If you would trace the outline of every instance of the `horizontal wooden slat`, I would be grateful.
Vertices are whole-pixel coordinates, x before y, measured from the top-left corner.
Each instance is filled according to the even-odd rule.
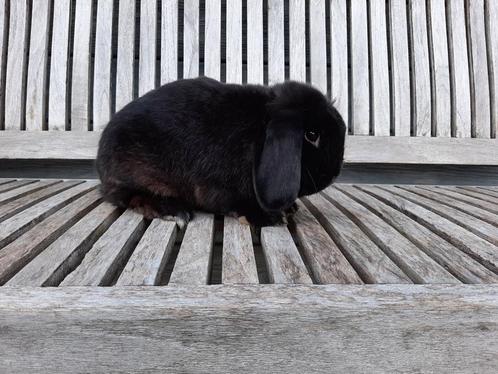
[[[0,203],[4,204],[10,201],[17,199],[46,187],[53,185],[61,182],[56,180],[44,180],[42,181],[38,181],[34,183],[30,182],[31,183],[26,183],[20,187],[4,192],[0,193]]]

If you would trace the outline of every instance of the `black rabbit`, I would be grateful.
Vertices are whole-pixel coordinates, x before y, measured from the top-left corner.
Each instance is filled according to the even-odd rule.
[[[272,86],[224,84],[210,78],[198,78],[172,82],[150,92],[127,105],[113,116],[101,136],[97,159],[97,167],[102,183],[102,191],[105,199],[123,208],[128,207],[135,209],[148,218],[174,216],[188,222],[194,209],[244,218],[250,223],[262,226],[286,222],[286,214],[295,211],[295,198],[318,192],[331,184],[340,171],[343,159],[346,126],[340,115],[323,94],[304,83],[288,82]]]

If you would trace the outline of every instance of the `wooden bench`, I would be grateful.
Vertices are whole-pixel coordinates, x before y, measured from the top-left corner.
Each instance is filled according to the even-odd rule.
[[[498,186],[452,186],[339,184],[299,201],[300,209],[288,227],[250,228],[231,218],[200,213],[183,230],[170,221],[147,221],[132,211],[121,212],[100,199],[97,180],[25,179],[0,179],[0,366],[7,372],[257,372],[294,373],[317,372],[465,372],[496,373],[498,364]],[[0,160],[93,160],[100,132],[113,113],[134,98],[170,80],[206,75],[229,82],[271,84],[288,79],[309,81],[331,97],[348,123],[347,164],[414,164],[498,166],[498,29],[492,21],[498,17],[498,2],[489,0],[412,0],[314,0],[140,1],[0,0],[0,95]]]

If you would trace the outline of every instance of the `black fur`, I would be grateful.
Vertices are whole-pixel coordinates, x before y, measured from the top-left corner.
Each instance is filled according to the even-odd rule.
[[[253,224],[262,225],[281,223],[286,210],[292,213],[296,197],[318,192],[328,186],[339,173],[343,160],[345,128],[342,118],[325,96],[311,86],[295,82],[288,82],[270,87],[251,85],[224,84],[208,78],[197,78],[169,83],[130,103],[114,115],[102,134],[97,159],[97,167],[102,183],[103,198],[119,206],[136,208],[150,218],[168,215],[183,215],[188,217],[193,209],[245,217]],[[320,134],[318,148],[304,137],[310,130]]]

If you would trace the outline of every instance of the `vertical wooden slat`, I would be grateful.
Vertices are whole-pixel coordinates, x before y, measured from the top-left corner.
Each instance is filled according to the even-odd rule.
[[[311,83],[325,94],[327,93],[327,69],[326,46],[325,8],[325,4],[324,0],[312,0],[309,2],[310,46],[310,63]]]
[[[275,84],[284,81],[285,77],[284,33],[284,4],[283,0],[273,0],[268,2],[268,84]]]
[[[89,112],[89,86],[90,46],[90,41],[92,9],[92,2],[85,0],[77,0],[75,9],[74,44],[73,53],[72,76],[71,109],[71,131],[84,131],[88,130],[89,120],[88,116]]]
[[[450,92],[449,69],[448,51],[445,8],[445,0],[430,0],[430,11],[432,43],[432,70],[435,92],[435,112],[433,117],[433,121],[436,125],[436,135],[442,137],[449,137],[451,134],[451,105]]]
[[[410,9],[412,29],[412,33],[411,37],[412,43],[413,81],[412,81],[415,100],[414,110],[416,133],[417,136],[431,136],[432,130],[431,86],[430,73],[429,49],[427,29],[427,21],[426,0],[415,0],[410,2]]]
[[[198,76],[199,72],[199,0],[185,0],[184,5],[184,22],[183,67],[183,78],[193,78]]]
[[[116,111],[120,110],[121,108],[133,99],[133,73],[134,57],[135,17],[135,0],[119,0],[118,28],[117,64],[116,69]]]
[[[139,72],[138,92],[140,96],[155,88],[155,77],[156,55],[156,44],[157,6],[155,0],[141,1],[140,18],[140,31]]]
[[[389,74],[387,30],[385,0],[371,0],[369,4],[370,8],[370,29],[371,51],[372,105],[372,119],[375,136],[390,136],[390,97]]]
[[[406,0],[391,0],[390,5],[391,36],[392,50],[392,59],[391,63],[392,67],[393,101],[394,123],[394,131],[396,136],[410,136],[411,113],[410,112],[410,80],[407,19],[406,4]]]
[[[25,56],[26,26],[28,21],[27,4],[27,0],[19,0],[10,2],[9,32],[7,58],[5,96],[5,130],[20,130],[23,120],[23,77],[25,62]]]
[[[487,22],[489,29],[489,39],[490,43],[489,50],[491,69],[493,73],[491,83],[494,93],[493,100],[491,104],[492,124],[491,129],[492,135],[497,136],[498,132],[498,22],[497,24],[498,16],[498,1],[488,1],[487,5],[488,13],[486,16],[488,17]]]
[[[290,72],[289,70],[290,79],[298,81],[306,81],[306,36],[305,17],[303,16],[305,13],[305,1],[299,0],[289,0],[289,56]]]
[[[178,79],[178,0],[170,0],[168,1],[162,1],[161,24],[161,85]]]
[[[349,104],[348,91],[349,82],[348,75],[348,57],[347,14],[347,5],[346,0],[331,0],[330,9],[331,14],[330,19],[331,24],[330,29],[334,31],[331,34],[331,64],[332,68],[331,81],[331,97],[334,101],[334,105],[342,116],[347,126],[349,122],[348,113]]]
[[[221,70],[221,2],[216,0],[206,0],[205,17],[205,27],[204,70],[204,75],[215,79],[220,80]]]
[[[50,70],[48,111],[48,130],[65,130],[67,121],[68,107],[67,83],[69,58],[68,53],[70,16],[71,0],[54,0],[53,11],[53,23],[51,49]]]
[[[50,0],[38,0],[33,2],[30,39],[30,44],[26,90],[26,130],[42,130],[45,119],[45,99],[46,94],[45,85],[47,77],[46,70],[48,54],[47,51],[48,43]]]
[[[2,56],[2,60],[0,63],[0,77],[4,77],[4,71],[5,67],[3,61],[3,56],[7,53],[6,48],[7,46],[4,39],[7,32],[5,25],[7,20],[6,17],[6,4],[5,0],[0,0],[0,56]],[[4,128],[2,124],[4,116],[5,111],[4,111],[3,88],[0,97],[0,130]]]
[[[455,133],[456,137],[471,137],[471,108],[469,70],[469,62],[467,50],[467,41],[465,15],[465,4],[464,0],[453,0],[450,5],[451,42],[449,50],[452,57],[453,65],[451,80],[453,89],[452,96],[454,103],[452,116],[455,128]]]
[[[111,85],[111,57],[113,0],[99,0],[97,4],[96,36],[95,45],[94,79],[93,96],[93,112],[94,130],[102,130],[109,120],[111,108],[111,97],[110,93]]]
[[[351,50],[352,88],[352,119],[353,131],[355,135],[369,135],[369,78],[368,55],[367,6],[366,0],[358,0],[350,2],[351,10]]]
[[[490,138],[490,113],[489,84],[486,47],[485,31],[484,8],[484,0],[473,0],[468,2],[469,10],[470,33],[471,47],[472,69],[471,73],[474,87],[473,93],[474,107],[475,135],[479,138]]]
[[[227,2],[226,17],[226,81],[232,83],[242,83],[242,0],[232,0]]]
[[[263,84],[264,78],[263,60],[264,56],[263,49],[263,4],[262,0],[249,0],[247,3],[247,20],[246,18],[247,26],[247,83],[254,83]]]

